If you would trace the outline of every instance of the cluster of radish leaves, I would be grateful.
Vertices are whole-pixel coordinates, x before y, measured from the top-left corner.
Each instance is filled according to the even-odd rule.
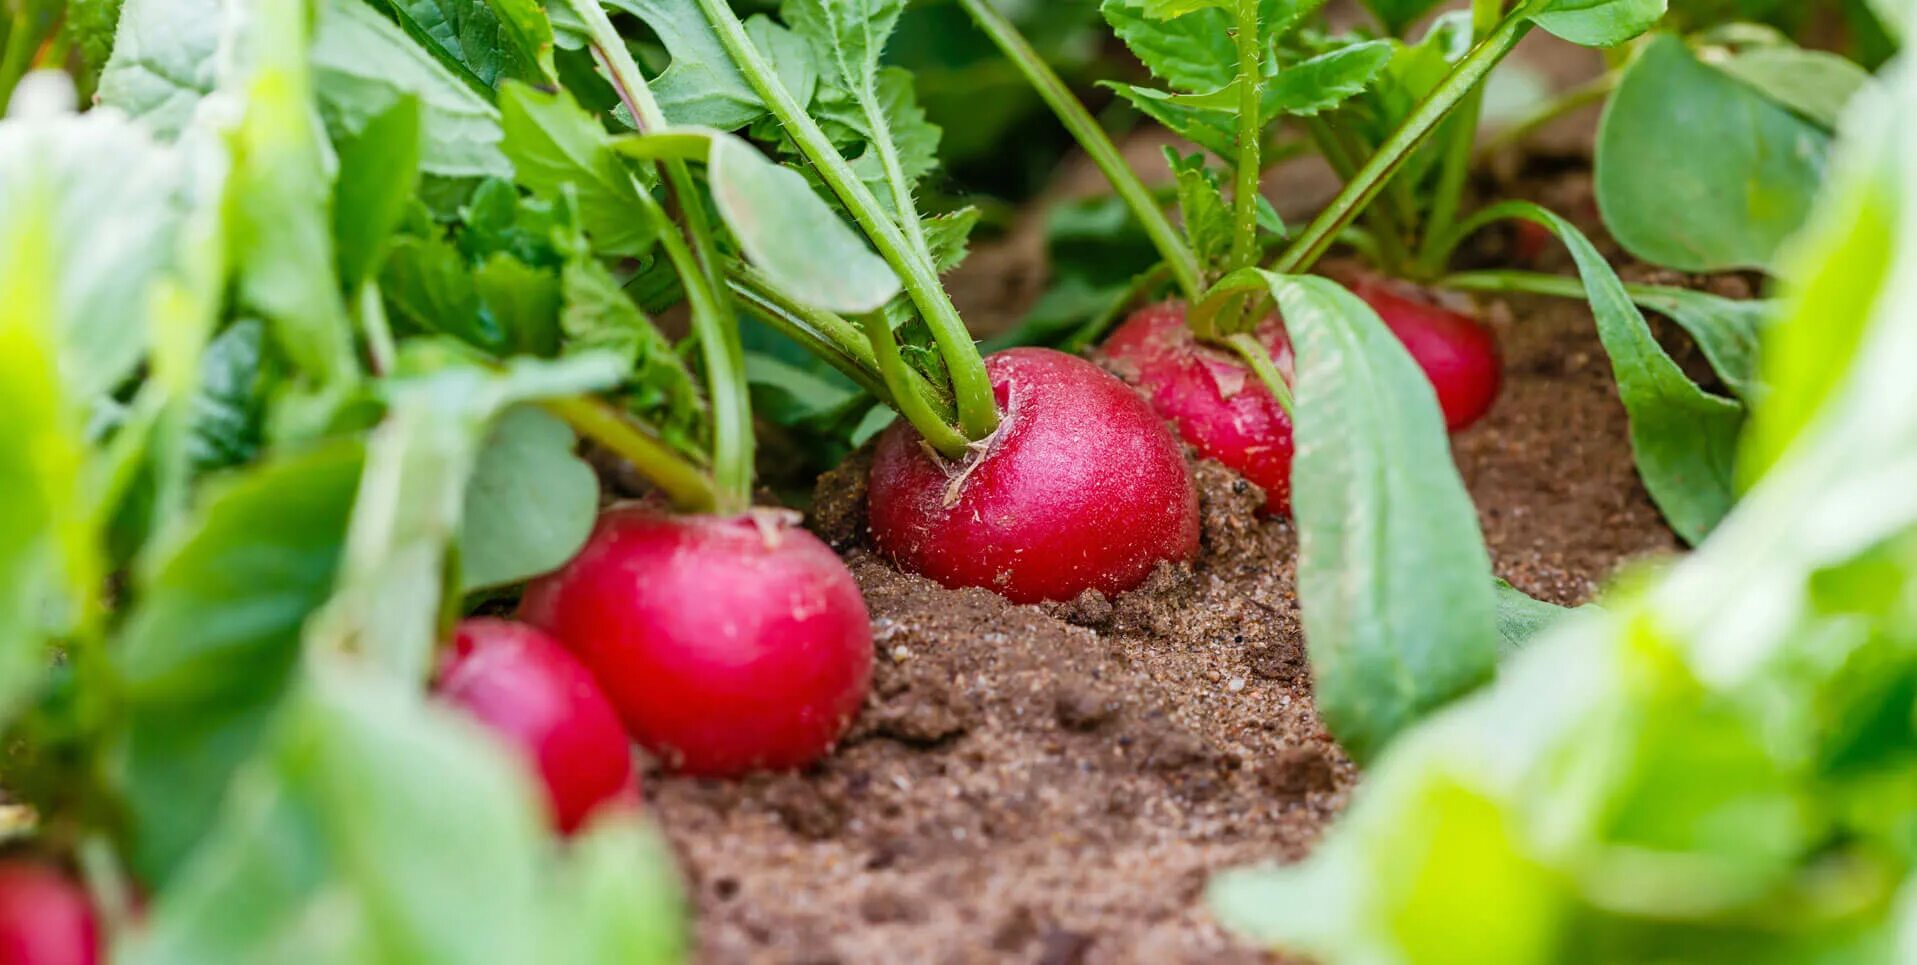
[[[1687,558],[1631,580],[1605,604],[1546,633],[1514,658],[1491,687],[1408,730],[1371,768],[1351,810],[1309,859],[1292,868],[1235,872],[1214,884],[1213,905],[1228,923],[1258,940],[1329,960],[1417,960],[1436,947],[1471,961],[1647,960],[1683,949],[1690,958],[1745,961],[1903,961],[1916,923],[1917,854],[1907,833],[1910,788],[1917,779],[1917,730],[1910,724],[1917,676],[1917,510],[1908,481],[1917,465],[1917,385],[1906,374],[1917,353],[1917,294],[1909,284],[1917,256],[1917,144],[1900,120],[1917,104],[1917,72],[1893,66],[1847,116],[1822,201],[1777,266],[1785,287],[1777,321],[1767,327],[1760,373],[1766,386],[1741,443],[1752,484],[1730,516]]]

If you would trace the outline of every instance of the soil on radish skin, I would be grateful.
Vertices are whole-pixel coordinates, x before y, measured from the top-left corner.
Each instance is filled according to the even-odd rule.
[[[1210,875],[1236,865],[1301,858],[1348,801],[1356,773],[1315,717],[1294,589],[1295,533],[1289,522],[1258,517],[1259,493],[1219,466],[1199,464],[1206,545],[1194,566],[1162,569],[1145,588],[1115,599],[1021,608],[982,590],[952,591],[899,572],[867,550],[861,525],[865,461],[858,457],[822,480],[812,524],[845,555],[874,613],[876,677],[864,714],[836,753],[807,773],[721,783],[648,775],[650,811],[676,844],[697,909],[699,958],[711,962],[1145,962],[1261,960],[1210,921],[1201,898]],[[1586,600],[1622,562],[1678,548],[1632,472],[1625,418],[1587,311],[1570,301],[1485,301],[1505,354],[1507,387],[1489,419],[1454,440],[1501,576],[1536,596],[1570,605]]]

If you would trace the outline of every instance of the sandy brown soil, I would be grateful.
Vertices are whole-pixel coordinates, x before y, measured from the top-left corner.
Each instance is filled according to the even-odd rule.
[[[863,464],[856,460],[823,480],[813,524],[846,553],[874,614],[878,671],[870,704],[840,751],[811,772],[727,785],[653,775],[647,798],[684,859],[699,913],[700,957],[709,962],[1153,962],[1258,960],[1210,922],[1199,898],[1210,874],[1238,864],[1299,858],[1346,803],[1356,774],[1314,715],[1293,583],[1294,533],[1288,522],[1257,517],[1258,494],[1225,470],[1201,464],[1206,546],[1193,568],[1162,571],[1147,588],[1119,598],[1048,607],[1016,607],[984,591],[950,591],[894,570],[863,547]],[[1625,422],[1602,351],[1583,306],[1548,299],[1482,303],[1506,351],[1507,387],[1490,419],[1454,440],[1458,459],[1478,505],[1500,575],[1537,596],[1567,604],[1585,601],[1623,561],[1677,549],[1632,472]]]

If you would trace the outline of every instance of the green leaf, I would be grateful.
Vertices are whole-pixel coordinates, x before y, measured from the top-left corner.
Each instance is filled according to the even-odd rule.
[[[702,459],[707,435],[707,409],[696,380],[666,338],[598,261],[583,253],[568,262],[561,272],[562,311],[560,321],[567,353],[594,352],[615,354],[627,375],[622,396],[625,406],[658,430],[675,449],[696,459]]]
[[[1156,78],[1187,92],[1215,91],[1231,84],[1236,75],[1237,55],[1230,31],[1230,17],[1218,9],[1204,9],[1165,22],[1147,15],[1144,0],[1102,0],[1100,11],[1116,34]]]
[[[713,139],[708,172],[714,204],[738,241],[746,257],[794,299],[813,307],[854,315],[881,309],[902,287],[890,268],[814,191],[801,173],[771,162],[743,140],[722,135]]]
[[[829,65],[828,82],[846,91],[873,91],[885,44],[895,29],[905,6],[904,0],[785,0],[781,9],[781,17],[795,33],[809,42],[821,61]]]
[[[1844,57],[1824,51],[1806,50],[1789,44],[1751,48],[1727,59],[1716,61],[1713,65],[1826,130],[1834,131],[1845,108],[1853,97],[1871,80],[1868,72]]]
[[[703,126],[725,131],[737,130],[768,114],[763,102],[725,52],[725,48],[695,3],[678,0],[608,0],[607,5],[635,16],[653,30],[670,55],[670,65],[649,84],[665,118],[674,126]]]
[[[126,691],[127,716],[117,739],[121,786],[133,822],[132,864],[147,881],[165,882],[213,821],[234,768],[253,752],[293,677],[303,623],[331,595],[363,455],[357,443],[336,443],[296,456],[263,463],[206,488],[200,508],[152,549],[140,568],[133,607],[114,659]]]
[[[172,137],[185,129],[201,99],[215,87],[220,26],[226,20],[220,0],[125,0],[119,15],[110,58],[102,72],[96,93],[100,103],[120,110],[147,123],[159,136]]]
[[[1552,231],[1568,246],[1579,270],[1630,421],[1633,451],[1645,488],[1678,535],[1693,545],[1703,539],[1728,512],[1734,500],[1733,470],[1739,434],[1745,421],[1743,408],[1735,402],[1705,392],[1688,377],[1659,344],[1622,283],[1596,248],[1571,223],[1536,205],[1513,202],[1487,209],[1468,223],[1475,227],[1500,217],[1524,217]]]
[[[1143,113],[1162,124],[1173,133],[1202,147],[1223,159],[1235,158],[1236,128],[1229,113],[1216,109],[1190,106],[1181,96],[1143,87],[1107,82],[1101,84],[1112,89]]]
[[[1223,197],[1218,178],[1206,165],[1203,154],[1181,156],[1174,148],[1166,147],[1165,155],[1175,178],[1179,208],[1185,232],[1201,265],[1215,267],[1225,258],[1233,242],[1234,218]]]
[[[585,544],[597,513],[599,488],[593,469],[574,454],[575,439],[564,423],[538,409],[519,406],[506,412],[495,424],[480,453],[465,492],[459,535],[461,592],[513,584],[559,568]]]
[[[867,112],[860,104],[837,92],[821,96],[817,109],[822,126],[836,143],[848,149],[864,143],[865,149],[850,160],[851,167],[870,188],[887,212],[897,217],[896,206],[883,166],[880,143],[890,143],[898,159],[901,173],[906,182],[915,185],[938,166],[938,151],[943,131],[929,122],[915,97],[913,75],[896,66],[879,72],[873,97],[876,111]]]
[[[1508,654],[1516,651],[1575,611],[1536,599],[1499,579],[1496,583],[1496,617],[1498,633],[1504,652]]]
[[[348,291],[357,291],[361,282],[376,271],[391,235],[400,225],[417,184],[420,148],[420,111],[418,101],[408,96],[398,101],[385,112],[370,119],[362,130],[338,145],[338,176],[333,205],[334,233],[341,286]]]
[[[332,184],[327,172],[331,152],[312,124],[313,80],[305,55],[308,46],[305,12],[292,5],[274,5],[246,23],[246,46],[257,66],[252,73],[234,81],[245,91],[245,113],[232,137],[235,160],[228,193],[229,248],[236,263],[240,302],[265,317],[289,362],[323,388],[335,388],[358,376],[349,325],[335,273],[338,263],[333,247]]]
[[[1316,276],[1267,276],[1297,353],[1296,408],[1297,451],[1292,471],[1294,508],[1299,535],[1299,593],[1320,714],[1342,745],[1359,761],[1374,757],[1403,727],[1490,679],[1499,655],[1491,568],[1474,508],[1454,465],[1434,392],[1414,361],[1368,306],[1335,283]]]
[[[472,274],[473,288],[478,297],[482,316],[500,336],[504,354],[553,355],[559,350],[559,315],[562,305],[561,280],[550,270],[531,267],[508,253],[498,252],[488,257]]]
[[[397,331],[447,334],[489,351],[501,351],[505,345],[504,334],[491,327],[480,309],[474,276],[455,245],[438,239],[402,237],[394,241],[383,269],[379,284]]]
[[[428,174],[456,178],[510,175],[511,170],[500,150],[499,114],[490,103],[447,69],[400,28],[361,0],[320,0],[311,54],[322,115],[336,136],[356,133],[404,97],[415,97],[421,105],[421,169]]]
[[[1641,307],[1665,315],[1686,331],[1697,343],[1718,376],[1738,399],[1747,403],[1754,401],[1763,391],[1757,375],[1758,347],[1763,329],[1778,309],[1774,302],[1759,300],[1734,300],[1691,289],[1651,286],[1630,286],[1629,293],[1634,302]]]
[[[1743,83],[1699,62],[1679,38],[1665,34],[1652,41],[1626,71],[1603,119],[1597,154],[1596,192],[1607,226],[1621,244],[1639,258],[1679,270],[1704,272],[1736,268],[1770,269],[1780,245],[1803,224],[1825,172],[1830,139],[1826,132]]]
[[[1528,8],[1528,15],[1537,25],[1565,40],[1585,46],[1608,47],[1623,43],[1648,31],[1664,16],[1668,0],[1545,0]]]
[[[265,327],[257,319],[244,319],[234,323],[210,342],[200,360],[199,388],[189,406],[190,425],[185,443],[188,462],[196,474],[242,465],[256,458],[262,445],[262,427],[273,368],[268,363]]]
[[[552,56],[553,39],[551,26],[542,7],[533,0],[378,0],[400,24],[450,70],[468,77],[477,85],[490,89],[509,79],[551,86],[557,83]]]
[[[564,93],[549,94],[512,82],[500,91],[506,149],[519,183],[546,201],[558,201],[567,185],[576,192],[581,223],[597,249],[606,254],[635,256],[647,252],[656,241],[660,228],[639,196],[642,189],[611,144],[605,129]]]
[[[57,341],[61,368],[69,393],[88,401],[113,389],[136,368],[148,348],[154,285],[172,262],[184,211],[179,198],[186,190],[190,170],[181,152],[155,142],[140,126],[110,112],[71,114],[71,85],[52,75],[36,75],[21,87],[12,116],[0,121],[0,236],[8,240],[8,256],[30,247],[43,256],[17,266],[14,285],[44,287],[45,302],[35,308]]]
[[[49,663],[47,616],[50,608],[91,604],[87,597],[97,564],[82,487],[81,404],[63,383],[58,340],[57,287],[47,236],[53,229],[54,207],[46,196],[26,195],[0,207],[0,307],[0,412],[6,413],[7,431],[0,441],[0,723],[10,723],[18,702],[32,691]],[[6,139],[0,151],[12,151],[12,139]],[[1,130],[22,120],[0,122]]]
[[[537,957],[542,928],[539,877],[543,833],[536,799],[524,768],[471,722],[421,700],[414,685],[391,680],[337,657],[320,659],[258,760],[239,783],[218,826],[175,885],[161,894],[145,932],[121,951],[121,959],[139,965],[195,965],[208,961],[419,962],[529,961]],[[431,806],[456,799],[457,807]]]
[[[675,965],[688,959],[687,913],[680,883],[673,872],[671,850],[660,834],[628,815],[598,820],[574,837],[545,894],[546,940],[541,949],[562,965]]]
[[[1443,0],[1363,0],[1364,5],[1384,26],[1387,33],[1394,35],[1402,35],[1406,29],[1439,5]]]
[[[1387,41],[1362,41],[1320,54],[1284,68],[1277,76],[1266,81],[1261,102],[1261,113],[1267,123],[1281,116],[1313,116],[1337,106],[1366,89],[1379,75],[1394,56],[1395,48]]]
[[[308,644],[339,653],[359,653],[399,680],[424,682],[436,642],[447,581],[447,553],[459,530],[467,486],[491,425],[502,410],[521,402],[579,394],[613,385],[622,371],[618,358],[600,352],[553,361],[517,357],[499,368],[483,367],[449,345],[417,340],[407,345],[387,390],[391,403],[387,418],[371,435],[337,593],[309,629]]]
[[[1782,258],[1790,292],[1782,318],[1770,328],[1769,350],[1761,358],[1762,381],[1767,387],[1766,404],[1756,411],[1740,455],[1739,481],[1748,487],[1774,467],[1805,433],[1831,401],[1862,350],[1874,306],[1896,271],[1894,257],[1901,230],[1894,218],[1905,186],[1900,178],[1908,158],[1874,138],[1856,137],[1858,145],[1841,158],[1835,174],[1836,188],[1830,189],[1817,215]],[[1867,132],[1873,126],[1892,127],[1902,111],[1888,96],[1863,95],[1848,131]]]
[[[956,210],[924,219],[923,226],[935,269],[942,274],[949,272],[961,265],[967,256],[970,235],[980,221],[981,213],[978,208],[968,205]]]

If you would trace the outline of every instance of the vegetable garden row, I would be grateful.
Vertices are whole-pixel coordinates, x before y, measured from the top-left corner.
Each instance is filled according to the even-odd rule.
[[[706,937],[740,905],[801,902],[735,875],[823,867],[874,782],[898,789],[869,823],[932,813],[934,787],[986,817],[948,829],[963,849],[1117,759],[1157,770],[1120,826],[1194,843],[1208,794],[1332,820],[1310,851],[1206,864],[1188,896],[1155,896],[1185,935],[1339,961],[1903,961],[1917,955],[1917,259],[1917,80],[1896,55],[1911,9],[1901,0],[1363,0],[783,0],[8,0],[0,34],[0,722],[0,963],[673,961],[747,954]],[[1579,305],[1635,482],[1671,553],[1604,558],[1605,592],[1544,590],[1486,536],[1496,516],[1453,453],[1491,431],[1508,385],[1512,303]],[[946,926],[869,888],[837,931],[916,930],[943,955],[1113,961],[1225,955],[1029,920],[927,884],[915,900],[965,906]],[[1104,187],[1052,210],[1049,285],[1016,326],[982,332],[954,298],[970,248],[991,246],[1055,168],[1093,168]],[[1526,201],[1491,169],[1597,105],[1584,211]],[[777,794],[786,829],[737,874],[700,863]],[[1287,619],[1303,628],[1298,695],[1238,673]],[[1223,754],[1187,734],[1223,700],[1278,732]],[[760,925],[754,956],[815,961],[841,936],[787,933]],[[1521,51],[1591,60],[1589,75],[1548,90]],[[1198,650],[1162,627],[1204,627],[1211,689],[1183,699]],[[1005,718],[1015,678],[1052,708],[1043,726]],[[1322,204],[1287,196],[1298,164],[1334,179]],[[925,839],[867,860],[863,881],[901,860],[937,861]],[[1041,733],[1027,757],[991,758],[986,742]],[[1586,362],[1551,343],[1531,362],[1565,374]],[[1549,481],[1556,444],[1514,456]],[[1014,843],[1068,839],[1055,816]],[[1016,673],[977,648],[1028,651]]]

